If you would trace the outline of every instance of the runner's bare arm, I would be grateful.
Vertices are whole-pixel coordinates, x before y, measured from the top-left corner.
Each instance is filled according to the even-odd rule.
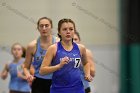
[[[95,75],[95,66],[92,53],[90,50],[86,49],[87,57],[88,61],[90,64],[90,74],[93,78]]]
[[[4,68],[1,73],[1,78],[4,80],[7,78],[9,70],[8,69],[8,64],[5,64]]]

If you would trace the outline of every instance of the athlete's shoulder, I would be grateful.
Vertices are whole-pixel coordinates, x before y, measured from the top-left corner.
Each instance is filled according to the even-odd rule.
[[[29,48],[33,48],[36,47],[37,41],[38,40],[34,40],[30,42],[27,47]]]
[[[82,44],[77,44],[80,50],[81,49],[85,49],[85,46]]]
[[[47,51],[56,52],[57,48],[57,43],[53,43],[55,44],[50,45],[47,50]]]
[[[37,40],[34,40],[30,42],[27,46],[27,53],[30,54],[34,55],[34,54],[36,50]]]
[[[50,45],[48,49],[51,50],[56,50],[57,46],[57,43]]]
[[[86,53],[92,55],[92,51],[86,48]]]
[[[77,44],[79,48],[81,55],[82,55],[86,53],[86,49],[84,45],[82,44]]]
[[[49,54],[53,54],[54,57],[56,55],[57,47],[57,43],[54,44],[50,45],[47,50],[48,55]]]

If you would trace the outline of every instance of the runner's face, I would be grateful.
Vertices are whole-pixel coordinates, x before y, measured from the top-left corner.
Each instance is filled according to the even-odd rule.
[[[42,37],[43,36],[47,36],[51,34],[51,28],[52,28],[50,23],[49,20],[45,19],[41,19],[43,20],[40,20],[39,24],[38,29]]]
[[[12,53],[15,59],[16,58],[21,58],[23,53],[22,47],[19,45],[14,45],[12,49]]]
[[[80,41],[77,35],[75,34],[74,33],[73,41],[76,43],[80,43]]]
[[[72,40],[74,33],[74,25],[72,23],[68,22],[69,23],[65,22],[64,22],[61,27],[60,29],[60,33],[59,33],[61,36],[62,40]]]

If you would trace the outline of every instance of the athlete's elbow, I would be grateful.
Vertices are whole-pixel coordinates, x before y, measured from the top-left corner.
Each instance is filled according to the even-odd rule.
[[[94,77],[95,77],[95,70],[91,70],[90,73],[91,76]]]
[[[90,72],[92,77],[96,76],[95,75],[95,67],[94,66],[90,66]]]
[[[3,75],[2,73],[1,78],[1,79],[5,80],[7,77],[7,75]]]
[[[47,70],[45,69],[47,68],[41,67],[39,71],[40,75],[44,75],[48,74]]]
[[[41,69],[39,71],[40,75],[45,75],[44,72],[43,68],[39,68]]]

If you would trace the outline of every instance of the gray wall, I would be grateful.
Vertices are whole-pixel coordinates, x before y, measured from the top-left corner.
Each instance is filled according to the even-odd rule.
[[[27,0],[29,1],[23,0],[0,0],[0,44],[9,45],[13,44],[13,43],[18,41],[25,45],[26,45],[32,40],[38,36],[38,32],[36,28],[36,22],[40,17],[45,16],[49,17],[53,20],[54,26],[54,30],[53,28],[54,33],[57,33],[57,25],[58,21],[62,18],[70,18],[74,20],[76,24],[77,28],[77,30],[81,33],[82,39],[84,44],[89,45],[118,45],[119,41],[118,24],[118,0],[104,0],[106,1],[98,0],[47,0]]]
[[[39,36],[39,34],[36,28],[36,22],[40,17],[45,16],[50,17],[53,21],[54,26],[53,31],[53,32],[56,36],[57,30],[57,25],[58,21],[62,18],[70,18],[74,20],[76,24],[77,30],[81,33],[82,43],[86,45],[93,52],[95,61],[96,69],[96,76],[94,80],[91,84],[93,92],[94,90],[98,93],[117,93],[118,89],[118,83],[119,55],[119,38],[118,23],[119,15],[118,11],[119,7],[118,0],[104,0],[106,1],[100,0],[27,0],[0,0],[0,44],[1,48],[0,55],[0,72],[2,68],[4,64],[4,63],[13,58],[12,57],[8,52],[4,50],[3,45],[7,48],[9,48],[13,43],[18,42],[19,42],[25,46],[31,41]],[[0,91],[5,89],[7,86],[8,81],[6,82],[0,80]]]

